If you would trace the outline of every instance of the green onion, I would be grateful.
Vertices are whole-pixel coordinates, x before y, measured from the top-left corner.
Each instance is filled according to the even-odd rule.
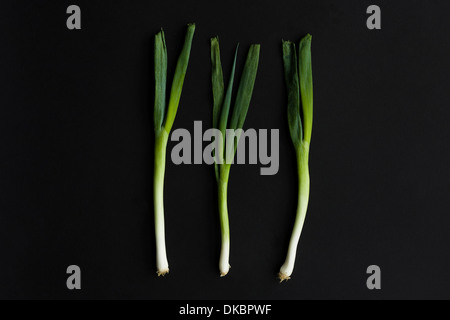
[[[285,79],[288,95],[288,119],[290,134],[296,151],[298,174],[298,203],[295,223],[289,244],[286,260],[280,269],[279,276],[280,281],[288,280],[293,272],[298,244],[306,216],[310,189],[310,180],[308,162],[312,128],[313,108],[313,92],[311,58],[311,42],[312,38],[309,34],[300,41],[299,48],[299,55],[297,60],[296,45],[288,40],[282,42]],[[300,102],[303,110],[300,113]]]
[[[211,39],[212,86],[213,96],[213,127],[217,129],[222,133],[221,137],[222,141],[216,141],[218,146],[218,153],[215,157],[215,172],[218,189],[219,212],[221,231],[221,250],[219,264],[220,276],[224,276],[229,272],[230,236],[227,203],[227,193],[229,176],[231,164],[235,154],[240,135],[239,134],[231,141],[227,141],[228,130],[235,130],[242,129],[247,113],[252,95],[258,67],[260,47],[259,45],[251,45],[249,49],[246,61],[241,78],[236,96],[232,115],[230,120],[229,117],[231,100],[238,48],[236,48],[232,70],[226,92],[224,90],[224,84],[222,68],[220,58],[219,41],[217,37]]]
[[[155,93],[154,116],[155,144],[154,179],[154,212],[156,244],[156,258],[157,272],[158,276],[164,275],[169,272],[168,262],[166,252],[165,238],[163,193],[166,156],[166,150],[168,139],[175,117],[179,103],[190,54],[192,41],[195,30],[195,24],[190,24],[187,28],[184,45],[180,54],[173,79],[168,106],[166,111],[166,89],[167,67],[167,52],[164,34],[162,30],[155,36],[154,51],[155,77]]]

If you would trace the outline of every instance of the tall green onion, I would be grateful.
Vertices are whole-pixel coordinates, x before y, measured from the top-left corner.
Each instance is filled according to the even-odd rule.
[[[298,174],[298,202],[296,218],[288,249],[286,260],[280,269],[279,276],[280,281],[288,280],[293,272],[298,244],[306,216],[310,189],[310,180],[308,162],[312,129],[313,109],[313,90],[312,77],[311,54],[311,43],[312,37],[308,34],[299,42],[299,50],[298,61],[295,43],[288,41],[283,41],[282,45],[285,79],[288,95],[288,119],[290,134],[296,151]],[[302,109],[300,112],[300,103]]]
[[[211,39],[212,86],[213,96],[213,127],[221,131],[221,141],[216,141],[215,168],[216,178],[218,189],[219,212],[221,231],[221,250],[219,262],[220,275],[223,277],[229,272],[230,236],[227,202],[227,196],[228,182],[231,164],[235,154],[238,141],[240,136],[239,133],[232,140],[228,139],[230,130],[235,130],[242,129],[247,113],[252,95],[258,67],[260,47],[259,45],[251,45],[247,57],[243,72],[240,81],[231,118],[229,119],[231,101],[238,48],[236,49],[231,73],[226,92],[225,90],[220,55],[219,42],[217,37]]]
[[[169,272],[168,262],[166,252],[165,238],[163,193],[164,187],[164,179],[166,156],[166,149],[169,135],[175,118],[179,103],[190,54],[192,41],[195,30],[195,24],[190,24],[187,28],[184,45],[180,54],[173,79],[168,106],[166,111],[166,89],[167,67],[167,52],[164,34],[162,30],[155,36],[154,51],[155,77],[155,93],[154,116],[155,144],[154,177],[154,212],[156,245],[156,258],[157,272],[158,276],[164,275]]]

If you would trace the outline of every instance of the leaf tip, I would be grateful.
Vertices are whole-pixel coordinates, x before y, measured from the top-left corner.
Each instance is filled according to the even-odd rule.
[[[213,37],[210,39],[211,44],[215,44],[219,42],[219,37],[217,36]]]
[[[308,33],[309,34],[307,34],[301,39],[301,43],[311,43],[312,39],[312,35]]]
[[[194,23],[188,23],[187,26],[188,30],[190,30],[194,31],[196,27],[196,24]]]

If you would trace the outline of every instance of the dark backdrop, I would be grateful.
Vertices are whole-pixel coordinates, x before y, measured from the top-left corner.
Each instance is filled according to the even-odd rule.
[[[444,1],[176,1],[40,1],[1,1],[0,14],[0,298],[279,299],[367,299],[450,298],[450,216],[448,198],[450,188],[448,108],[449,59],[448,16],[450,5]],[[153,138],[152,119],[153,97],[153,36],[162,26],[166,33],[170,73],[174,68],[188,22],[197,24],[185,85],[174,127],[193,131],[193,121],[202,120],[205,128],[210,127],[212,103],[210,80],[209,37],[220,35],[225,77],[229,75],[235,43],[242,44],[237,66],[241,68],[250,43],[261,43],[260,67],[245,128],[280,129],[280,168],[275,176],[259,176],[259,165],[235,165],[231,168],[229,199],[231,231],[231,273],[225,278],[218,277],[220,234],[213,166],[167,164],[165,191],[167,249],[171,272],[164,279],[156,276],[152,204]],[[286,101],[281,55],[281,39],[298,40],[309,31],[313,36],[314,122],[310,157],[311,185],[310,205],[292,280],[280,285],[275,275],[284,259],[294,219],[297,199],[296,164],[287,126]],[[66,287],[66,268],[74,263],[82,269],[82,291],[69,291]],[[66,9],[71,3],[81,6],[82,30],[70,31],[66,28]],[[367,6],[377,3],[382,11],[382,30],[371,31],[366,28]],[[375,264],[382,270],[382,290],[371,291],[366,288],[367,266]],[[175,144],[169,142],[168,153]]]

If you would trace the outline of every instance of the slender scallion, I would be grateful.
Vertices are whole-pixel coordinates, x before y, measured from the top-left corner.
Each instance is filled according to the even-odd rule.
[[[221,249],[219,263],[220,276],[225,276],[229,271],[230,266],[229,262],[230,248],[230,235],[227,202],[227,193],[229,176],[231,164],[234,157],[239,139],[238,135],[230,141],[227,138],[230,129],[235,131],[242,128],[246,117],[252,95],[258,67],[259,59],[260,46],[255,44],[250,46],[236,96],[231,119],[229,117],[238,48],[236,49],[231,73],[226,92],[224,86],[223,74],[220,57],[219,41],[217,37],[211,39],[212,86],[213,96],[213,127],[220,130],[222,141],[216,141],[217,151],[215,155],[215,171],[218,190],[219,212],[221,231]]]
[[[166,89],[167,67],[167,52],[164,34],[162,30],[155,36],[154,51],[155,79],[154,129],[155,133],[154,185],[154,212],[156,245],[156,264],[158,276],[164,275],[169,272],[168,262],[166,252],[165,237],[163,193],[164,189],[164,179],[166,156],[166,150],[168,139],[175,117],[178,108],[190,54],[192,41],[195,30],[195,24],[190,24],[187,28],[184,45],[180,54],[173,79],[167,110],[166,109]]]
[[[306,215],[309,198],[310,186],[310,180],[308,162],[312,129],[313,107],[313,90],[312,77],[311,54],[311,43],[312,37],[308,34],[300,41],[298,59],[296,49],[295,43],[288,41],[283,41],[282,45],[283,53],[284,70],[288,96],[288,121],[291,138],[295,148],[297,160],[298,178],[298,203],[295,223],[289,244],[286,260],[281,267],[278,275],[281,282],[284,280],[288,280],[293,272],[298,244],[304,223]]]

